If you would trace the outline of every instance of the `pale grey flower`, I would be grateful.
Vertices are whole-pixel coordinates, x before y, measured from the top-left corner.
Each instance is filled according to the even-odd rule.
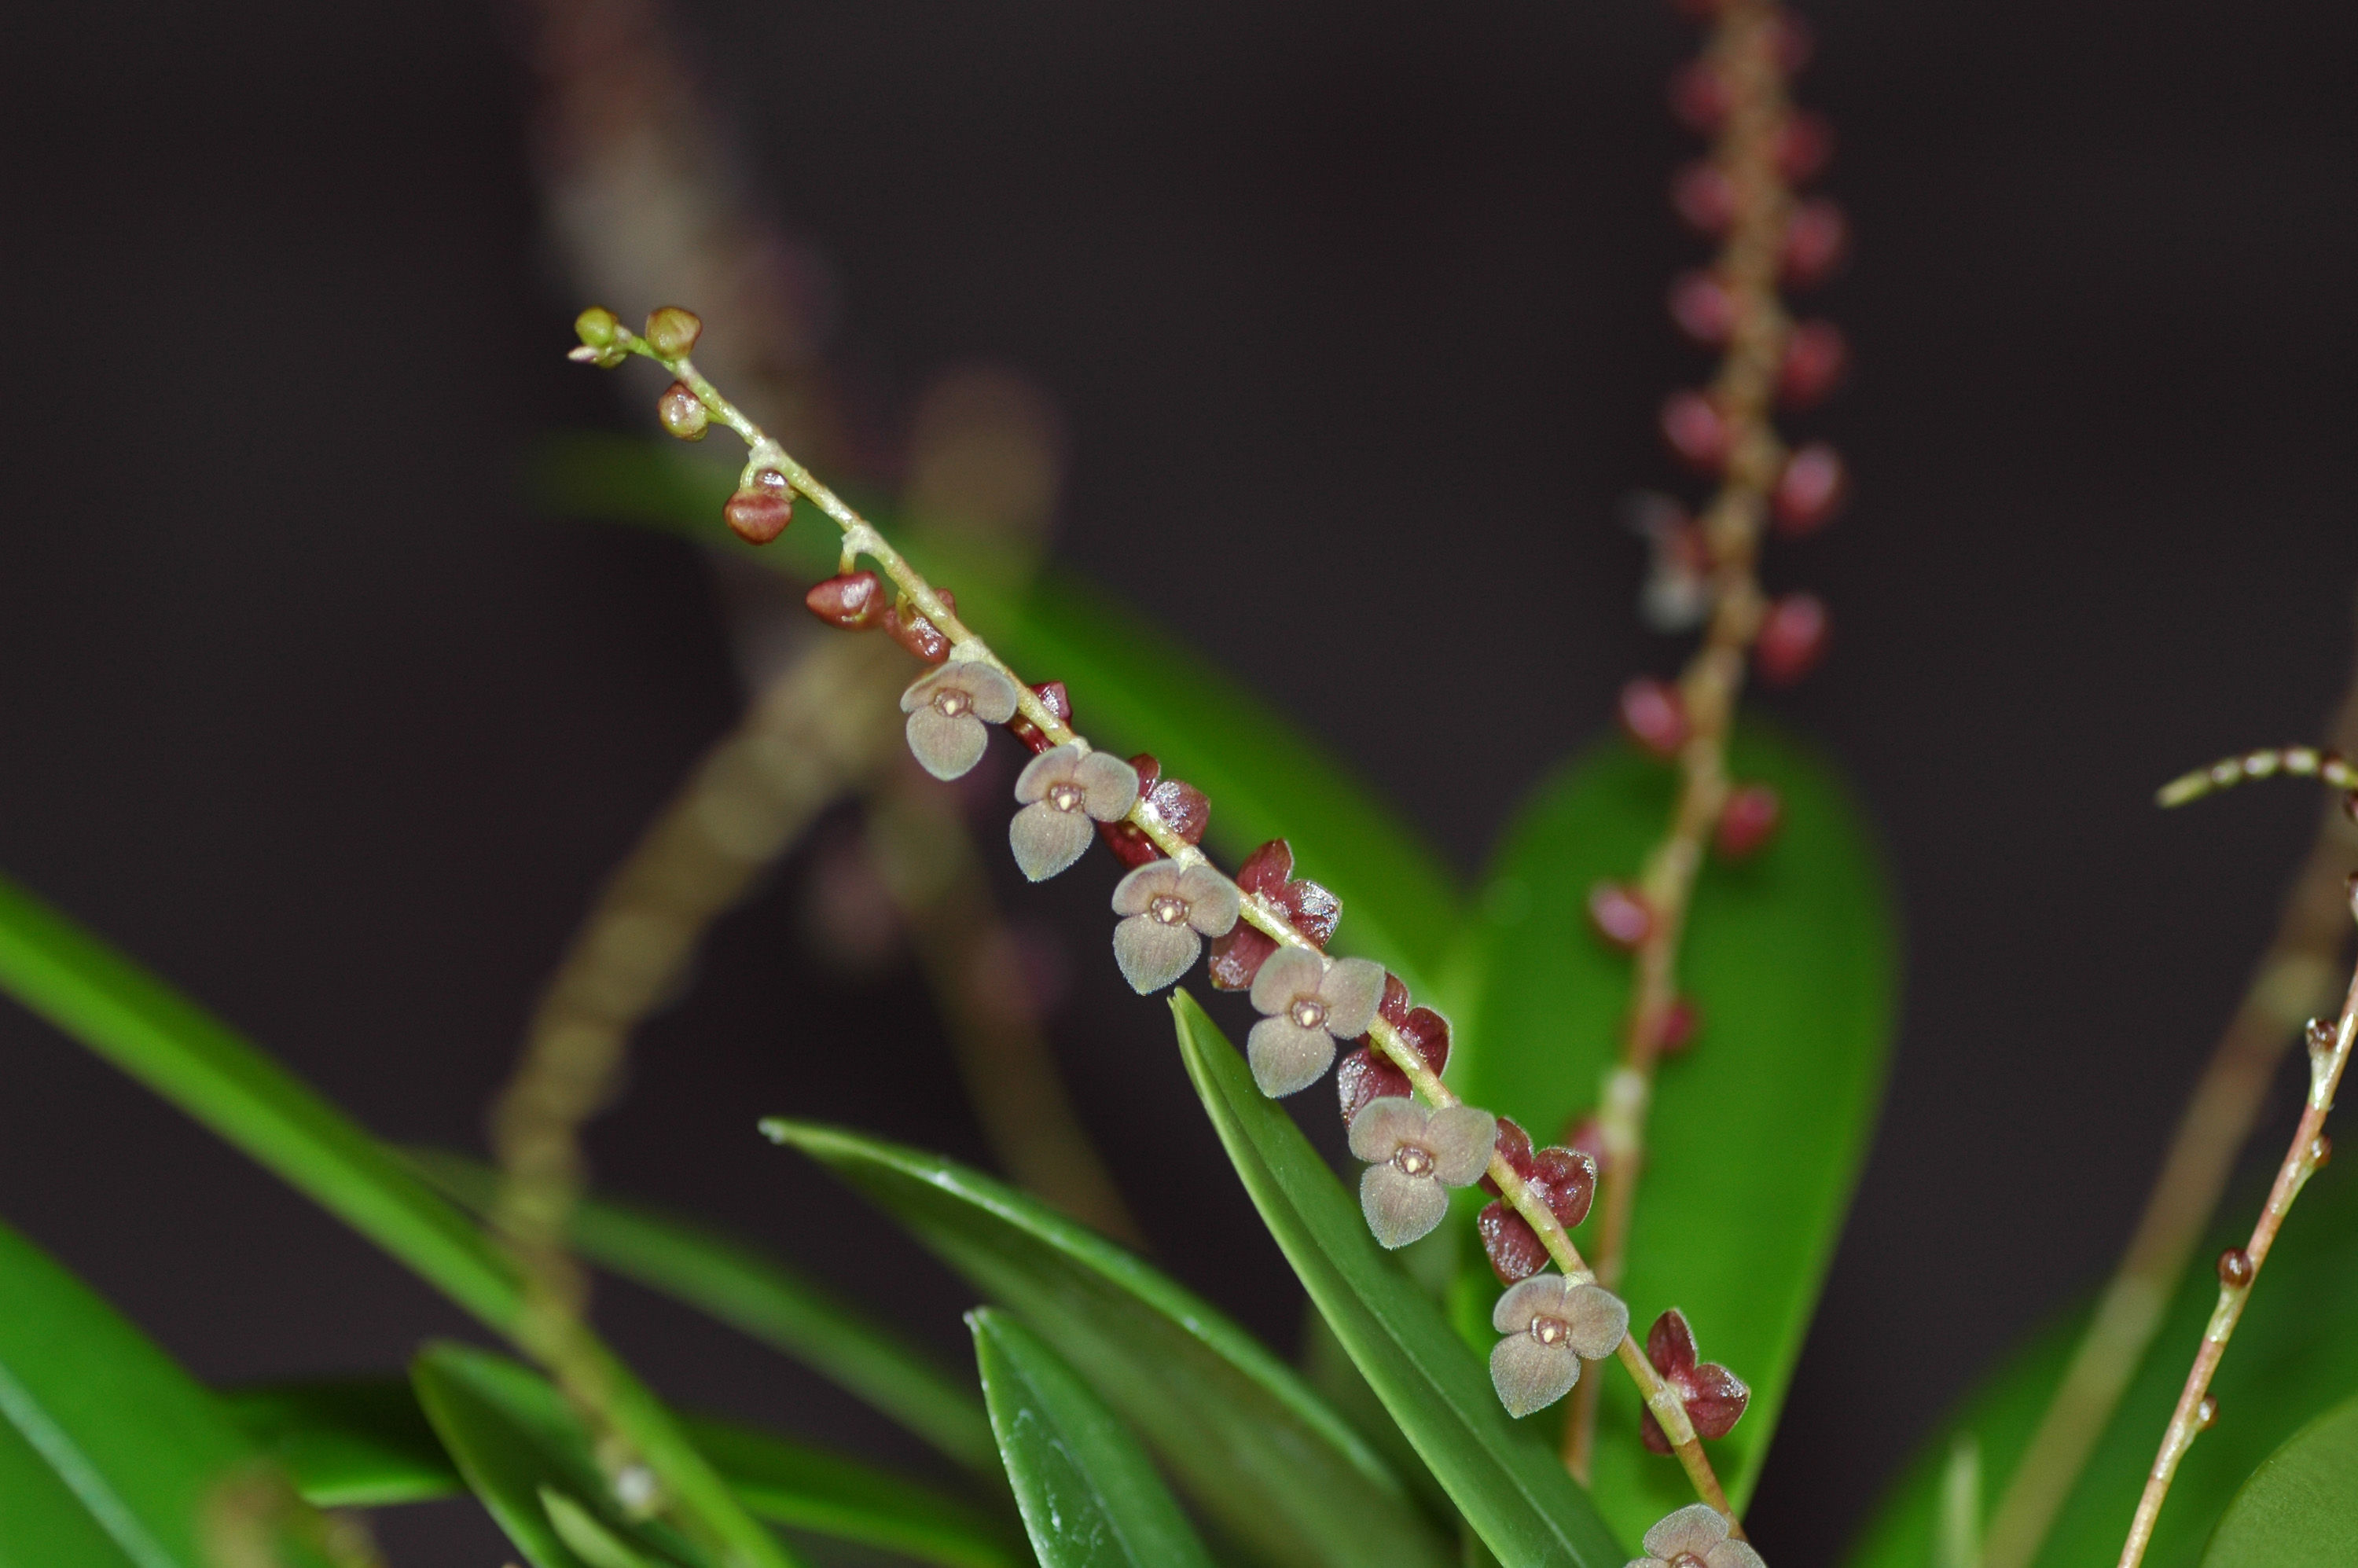
[[[1696,1502],[1666,1516],[1646,1532],[1642,1543],[1649,1555],[1632,1561],[1627,1568],[1766,1568],[1762,1558],[1747,1542],[1731,1539],[1729,1520],[1707,1503]]]
[[[1034,882],[1060,872],[1078,860],[1093,836],[1092,819],[1107,823],[1122,818],[1139,797],[1139,773],[1130,764],[1105,753],[1086,750],[1077,741],[1062,744],[1036,756],[1022,771],[1015,784],[1015,796],[1023,806],[1011,823],[1010,842],[1019,868]]]
[[[1221,936],[1235,926],[1239,912],[1239,894],[1234,884],[1206,865],[1195,864],[1183,871],[1169,860],[1157,860],[1132,871],[1118,883],[1112,896],[1113,912],[1125,916],[1113,934],[1116,957],[1124,978],[1142,995],[1174,982],[1199,957],[1203,936]]]
[[[1476,1182],[1487,1167],[1498,1135],[1497,1118],[1481,1108],[1463,1104],[1435,1109],[1409,1098],[1386,1096],[1369,1100],[1352,1119],[1347,1138],[1352,1154],[1368,1163],[1359,1185],[1363,1212],[1375,1237],[1386,1249],[1398,1249],[1423,1237],[1438,1225],[1449,1208],[1445,1187],[1463,1187]]]
[[[1621,1300],[1590,1281],[1572,1281],[1556,1273],[1529,1277],[1509,1289],[1494,1305],[1493,1327],[1504,1336],[1491,1353],[1490,1368],[1494,1388],[1511,1416],[1520,1418],[1556,1402],[1574,1386],[1581,1373],[1580,1359],[1599,1359],[1612,1353],[1626,1335],[1629,1311]]]
[[[987,724],[1005,723],[1017,711],[1018,695],[1015,684],[995,667],[979,661],[952,661],[922,676],[904,691],[900,705],[907,715],[906,734],[912,752],[930,774],[946,781],[961,777],[980,760],[988,742]]]
[[[1380,965],[1359,957],[1330,962],[1314,949],[1282,946],[1261,964],[1250,989],[1251,1002],[1264,1016],[1249,1032],[1247,1053],[1258,1086],[1266,1096],[1281,1098],[1304,1088],[1323,1076],[1334,1060],[1337,1041],[1365,1033],[1373,1022],[1383,993],[1384,971]]]

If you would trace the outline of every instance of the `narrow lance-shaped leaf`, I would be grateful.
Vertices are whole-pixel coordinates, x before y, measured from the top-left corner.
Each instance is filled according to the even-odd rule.
[[[576,1206],[569,1237],[582,1254],[619,1275],[689,1304],[800,1360],[970,1467],[997,1476],[1000,1460],[979,1398],[969,1383],[953,1375],[935,1357],[752,1244],[722,1234],[698,1222],[639,1205],[593,1199]],[[480,1213],[488,1210],[497,1189],[498,1173],[479,1162],[439,1151],[413,1150],[409,1156],[437,1186]]]
[[[2202,1568],[2345,1568],[2358,1561],[2358,1399],[2350,1399],[2305,1426],[2266,1460],[2240,1490],[2221,1520],[2202,1561]]]
[[[1868,827],[1833,769],[1801,746],[1747,725],[1730,748],[1733,777],[1772,785],[1783,802],[1782,825],[1767,845],[1743,860],[1708,860],[1695,890],[1677,978],[1703,1021],[1692,1049],[1660,1064],[1622,1288],[1640,1334],[1666,1308],[1682,1308],[1707,1360],[1725,1365],[1751,1386],[1750,1407],[1732,1433],[1710,1445],[1714,1467],[1739,1509],[1758,1476],[1868,1141],[1895,1021],[1894,913]],[[1502,843],[1470,950],[1476,1002],[1462,1024],[1448,1078],[1468,1099],[1518,1121],[1543,1143],[1563,1141],[1574,1120],[1595,1111],[1630,1001],[1632,961],[1588,929],[1587,894],[1598,881],[1631,881],[1670,819],[1674,773],[1617,741],[1590,753],[1537,793]],[[1617,1376],[1602,1384],[1594,1491],[1608,1520],[1627,1538],[1693,1497],[1679,1464],[1643,1448],[1634,1385]],[[1467,1320],[1485,1319],[1499,1287],[1470,1234],[1461,1290]],[[1595,1213],[1574,1238],[1592,1255],[1600,1221]]]
[[[1004,1312],[979,1308],[969,1315],[986,1400],[1010,1478],[1041,1568],[1212,1568],[1212,1562],[1139,1444],[1079,1377],[1037,1336]]]
[[[1449,1549],[1388,1465],[1291,1369],[1212,1306],[1119,1248],[1005,1184],[943,1159],[838,1130],[773,1119],[763,1130],[822,1162],[882,1207],[990,1299],[1020,1313],[1152,1445],[1195,1505],[1255,1557],[1276,1565],[1328,1564],[1335,1568],[1439,1568]]]
[[[321,1507],[378,1507],[451,1496],[462,1486],[456,1467],[419,1406],[408,1382],[395,1379],[355,1379],[300,1382],[230,1390],[218,1396],[233,1420],[284,1467],[306,1500]]]
[[[1501,1407],[1484,1367],[1454,1333],[1437,1307],[1377,1246],[1355,1201],[1282,1108],[1258,1092],[1247,1065],[1193,1000],[1183,991],[1172,999],[1182,1054],[1204,1103],[1260,1214],[1336,1336],[1454,1503],[1505,1568],[1553,1564],[1617,1568],[1628,1559],[1537,1427],[1513,1422]]]

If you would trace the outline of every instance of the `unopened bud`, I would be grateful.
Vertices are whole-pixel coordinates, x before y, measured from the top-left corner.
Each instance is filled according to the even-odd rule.
[[[1755,852],[1773,836],[1781,821],[1781,800],[1777,791],[1766,784],[1753,784],[1738,787],[1730,793],[1717,823],[1714,840],[1718,854],[1728,860],[1742,859]]]
[[[700,336],[702,322],[695,314],[680,307],[667,306],[655,310],[647,317],[644,337],[655,352],[665,360],[674,360],[688,355]]]
[[[2311,1141],[2309,1149],[2309,1163],[2313,1169],[2322,1169],[2331,1163],[2334,1145],[2329,1134],[2320,1133]]]
[[[815,616],[829,624],[845,630],[866,630],[878,624],[886,608],[879,578],[875,572],[865,570],[833,577],[814,586],[806,595],[806,605]]]
[[[1667,300],[1670,314],[1679,330],[1699,344],[1707,347],[1724,346],[1733,333],[1736,313],[1734,295],[1715,274],[1699,270],[1681,274],[1672,283]]]
[[[2311,1052],[2329,1052],[2337,1042],[2338,1031],[2337,1022],[2320,1017],[2314,1017],[2308,1021],[2305,1033],[2308,1046]]]
[[[2231,1248],[2222,1252],[2217,1260],[2216,1271],[2220,1281],[2228,1288],[2239,1290],[2248,1288],[2256,1273],[2249,1253],[2240,1248]]]
[[[695,441],[702,439],[708,431],[709,411],[691,388],[676,380],[661,395],[658,404],[659,419],[667,432],[683,440]]]
[[[1690,129],[1705,137],[1715,133],[1725,119],[1731,99],[1725,81],[1709,60],[1698,59],[1683,64],[1673,72],[1669,88],[1669,103],[1674,115]]]
[[[579,339],[584,346],[601,351],[612,348],[617,342],[621,327],[620,319],[611,311],[599,306],[583,310],[577,318],[575,327]]]
[[[948,638],[918,611],[904,593],[882,612],[881,623],[887,633],[926,664],[940,664],[946,659],[950,646]],[[936,589],[946,608],[955,613],[955,597],[948,590]]]
[[[1715,238],[1725,232],[1733,221],[1736,205],[1735,187],[1724,170],[1706,160],[1685,165],[1674,178],[1670,197],[1672,208],[1681,219],[1703,236]]]
[[[1833,157],[1833,135],[1831,124],[1823,116],[1806,109],[1792,112],[1778,137],[1776,154],[1779,172],[1790,184],[1802,185],[1822,174]]]
[[[1728,421],[1707,395],[1692,389],[1674,393],[1662,406],[1659,424],[1666,443],[1678,457],[1703,472],[1714,473],[1725,468],[1734,438]]]
[[[1806,200],[1798,205],[1789,220],[1781,259],[1781,278],[1788,287],[1798,289],[1812,287],[1829,278],[1839,268],[1848,251],[1848,222],[1839,205],[1823,196]]]
[[[1074,716],[1067,687],[1061,682],[1053,681],[1032,687],[1043,705],[1059,722],[1069,726]],[[1008,722],[1007,728],[1015,738],[1036,754],[1050,750],[1053,743],[1045,732],[1020,712]]]
[[[1839,383],[1847,368],[1848,351],[1845,336],[1831,321],[1812,320],[1796,324],[1789,336],[1777,383],[1779,402],[1790,408],[1806,408],[1823,400]]]
[[[1666,758],[1675,755],[1688,736],[1689,725],[1678,688],[1649,676],[1629,681],[1620,694],[1619,714],[1623,727],[1632,740],[1656,756]]]
[[[1797,593],[1781,598],[1772,604],[1764,619],[1755,648],[1756,662],[1763,680],[1772,685],[1788,685],[1799,680],[1823,658],[1828,638],[1828,621],[1823,603],[1812,594]]]
[[[763,488],[735,492],[724,506],[724,517],[731,530],[750,544],[763,545],[774,540],[792,521],[792,493],[781,494]]]
[[[1665,1054],[1681,1054],[1693,1044],[1700,1027],[1700,1010],[1691,999],[1680,997],[1673,1000],[1660,1020],[1656,1035],[1656,1048]]]
[[[2215,1396],[2206,1393],[2198,1403],[2194,1414],[2194,1423],[2198,1431],[2207,1431],[2214,1424],[2218,1415],[2219,1404]]]
[[[1594,929],[1609,944],[1624,949],[1633,949],[1644,942],[1652,931],[1653,914],[1645,902],[1633,890],[1610,881],[1597,883],[1589,893],[1587,910]]]
[[[1847,494],[1847,470],[1837,451],[1826,442],[1811,442],[1790,454],[1770,495],[1770,509],[1779,534],[1795,538],[1815,532],[1838,514]]]

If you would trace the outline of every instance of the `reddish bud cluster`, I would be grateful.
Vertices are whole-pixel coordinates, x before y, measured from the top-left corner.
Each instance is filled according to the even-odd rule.
[[[887,609],[880,579],[874,571],[864,570],[833,577],[814,586],[806,595],[806,607],[822,622],[843,630],[866,630],[881,624]]]
[[[1674,393],[1664,402],[1660,416],[1660,430],[1673,454],[1699,471],[1716,474],[1725,467],[1733,444],[1733,429],[1724,413],[1706,393],[1689,389]]]
[[[1833,276],[1846,256],[1849,242],[1848,222],[1839,205],[1821,196],[1800,202],[1789,220],[1781,259],[1782,280],[1788,287],[1798,289],[1812,287]]]
[[[668,306],[656,308],[647,317],[643,335],[650,347],[665,359],[676,359],[690,353],[700,335],[702,325],[699,318],[683,308]]]
[[[752,487],[735,492],[724,507],[724,517],[731,529],[752,545],[764,545],[775,539],[792,521],[793,490],[785,476],[775,469],[763,469],[756,474]]]
[[[675,381],[660,395],[658,402],[659,420],[667,432],[683,440],[695,441],[703,439],[708,430],[709,412],[692,389],[681,382]]]
[[[885,632],[921,661],[938,665],[946,659],[950,646],[948,638],[918,611],[906,594],[900,595],[893,605],[882,611],[880,622]],[[946,608],[954,612],[956,609],[955,595],[938,588],[936,591]]]
[[[1140,777],[1141,798],[1175,835],[1189,844],[1199,843],[1207,823],[1210,810],[1208,799],[1201,791],[1181,780],[1161,778],[1159,762],[1152,754],[1141,753],[1129,760]],[[1162,858],[1162,852],[1141,830],[1126,819],[1098,824],[1099,832],[1116,857],[1133,869]]]
[[[1651,677],[1639,677],[1626,684],[1620,695],[1618,711],[1623,729],[1635,742],[1656,756],[1667,759],[1675,756],[1689,736],[1689,725],[1681,693],[1676,687]]]
[[[1647,1357],[1664,1381],[1679,1391],[1687,1415],[1699,1438],[1714,1439],[1725,1435],[1737,1423],[1748,1402],[1749,1388],[1724,1366],[1698,1362],[1696,1344],[1691,1328],[1680,1309],[1672,1308],[1657,1319],[1647,1336]],[[1643,1413],[1641,1434],[1648,1449],[1668,1455],[1672,1450],[1665,1433],[1650,1411]]]
[[[1781,798],[1772,787],[1759,784],[1744,784],[1732,791],[1723,807],[1715,828],[1714,846],[1723,858],[1738,860],[1754,853],[1774,835],[1781,821]]]
[[[1510,1119],[1501,1118],[1495,1152],[1546,1205],[1555,1220],[1568,1231],[1585,1219],[1595,1197],[1597,1164],[1590,1153],[1561,1145],[1534,1151],[1529,1134]],[[1477,1219],[1477,1229],[1494,1270],[1502,1283],[1511,1283],[1538,1271],[1547,1261],[1546,1249],[1526,1220],[1501,1198],[1485,1207]],[[1496,1195],[1498,1187],[1486,1175],[1479,1185]]]
[[[1397,1030],[1435,1076],[1444,1071],[1451,1047],[1450,1025],[1445,1018],[1430,1008],[1412,1005],[1411,994],[1397,976],[1387,972],[1378,1014]],[[1347,1126],[1368,1099],[1380,1096],[1409,1097],[1413,1089],[1408,1076],[1376,1048],[1370,1036],[1360,1036],[1356,1050],[1345,1056],[1338,1071],[1337,1086],[1342,1115]]]
[[[1312,881],[1291,880],[1293,853],[1282,838],[1267,841],[1248,857],[1235,878],[1239,888],[1249,895],[1257,895],[1281,911],[1293,927],[1322,950],[1330,940],[1340,914],[1339,901],[1321,885]],[[1276,949],[1276,940],[1241,921],[1225,935],[1212,941],[1208,966],[1211,981],[1217,989],[1236,990],[1249,989],[1265,959]]]
[[[1586,908],[1593,927],[1601,937],[1614,946],[1631,950],[1641,945],[1653,931],[1653,914],[1639,892],[1620,883],[1601,881],[1591,889]]]
[[[1771,685],[1788,685],[1799,680],[1823,658],[1828,637],[1828,622],[1823,603],[1812,594],[1799,593],[1783,596],[1770,606],[1762,622],[1755,650],[1756,662],[1762,678]]]
[[[1834,518],[1847,495],[1846,468],[1835,449],[1825,442],[1812,442],[1790,454],[1770,495],[1770,510],[1779,533],[1789,537],[1800,537],[1814,532]]]
[[[1715,273],[1694,269],[1676,276],[1667,297],[1668,312],[1680,330],[1700,345],[1712,348],[1726,344],[1734,331],[1736,309],[1734,294]]]
[[[1779,366],[1777,386],[1778,400],[1787,408],[1801,409],[1814,406],[1834,389],[1847,371],[1849,356],[1846,337],[1833,322],[1810,319],[1794,325],[1788,338],[1784,356]]]
[[[1032,687],[1034,694],[1055,719],[1069,727],[1073,718],[1073,709],[1067,689],[1062,682],[1051,682]],[[1010,732],[1035,755],[1044,752],[1054,745],[1046,734],[1019,712],[1006,726]]]

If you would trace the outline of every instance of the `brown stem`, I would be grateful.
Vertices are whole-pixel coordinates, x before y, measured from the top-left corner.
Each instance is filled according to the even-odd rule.
[[[1766,0],[1736,0],[1721,10],[1706,46],[1707,56],[1729,92],[1729,110],[1713,155],[1736,193],[1735,220],[1715,265],[1735,306],[1734,334],[1710,393],[1733,434],[1726,474],[1702,519],[1713,562],[1712,612],[1704,642],[1683,670],[1679,686],[1690,731],[1678,757],[1679,790],[1664,838],[1649,855],[1638,886],[1653,919],[1635,955],[1631,1001],[1625,1017],[1619,1065],[1607,1081],[1598,1120],[1602,1141],[1598,1278],[1617,1290],[1625,1270],[1638,1182],[1645,1158],[1645,1118],[1664,1026],[1677,1000],[1677,964],[1694,882],[1728,793],[1725,755],[1728,732],[1764,607],[1754,568],[1768,498],[1786,457],[1769,417],[1790,324],[1777,296],[1778,272],[1793,200],[1778,166],[1778,145],[1790,111],[1777,48],[1777,8]],[[1576,1390],[1563,1436],[1565,1464],[1585,1485],[1592,1468],[1598,1389],[1593,1383]]]
[[[2094,1314],[1991,1518],[1984,1568],[2028,1568],[2159,1328],[2170,1292],[2188,1266],[2255,1122],[2283,1053],[2306,1019],[2325,1004],[2348,944],[2345,878],[2358,854],[2358,834],[2337,799],[2328,803],[2315,839],[2288,893],[2277,930],[2190,1096],[2134,1234],[2097,1303]],[[2329,730],[2333,746],[2358,752],[2358,669]]]

